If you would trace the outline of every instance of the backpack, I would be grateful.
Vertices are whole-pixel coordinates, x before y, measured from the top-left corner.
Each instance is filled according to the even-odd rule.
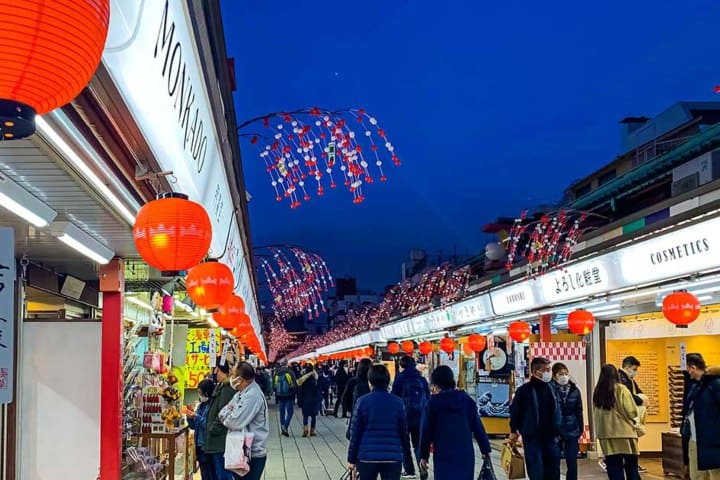
[[[275,389],[276,395],[283,397],[288,397],[292,395],[295,391],[296,387],[292,377],[289,372],[285,371],[277,374],[275,378]]]
[[[419,375],[415,375],[406,380],[404,385],[402,397],[409,425],[416,425],[420,423],[420,419],[427,404],[428,398],[424,379]]]

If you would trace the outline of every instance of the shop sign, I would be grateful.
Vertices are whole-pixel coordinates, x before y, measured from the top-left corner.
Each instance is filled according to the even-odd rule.
[[[234,206],[222,157],[222,151],[200,62],[192,26],[185,1],[111,0],[110,22],[103,62],[163,170],[173,172],[177,190],[203,205],[207,210],[213,223],[212,255],[223,253],[233,216]],[[224,125],[219,127],[223,136],[226,129]]]
[[[720,231],[720,218],[715,218],[710,220],[628,246],[618,252],[620,265],[623,279],[626,285],[635,285],[674,277],[720,267],[720,238],[715,233]]]
[[[613,255],[604,255],[599,258],[581,262],[546,273],[537,280],[540,286],[545,302],[549,304],[575,299],[607,291],[612,288],[612,281],[611,276],[614,270]]]
[[[405,338],[413,335],[412,326],[412,322],[409,320],[405,320],[400,322],[385,326],[381,327],[381,334],[384,338],[389,339]]]
[[[14,353],[15,299],[14,286],[16,275],[14,251],[14,230],[10,227],[0,227],[0,404],[8,404],[13,401]]]
[[[522,311],[537,307],[534,290],[528,282],[524,282],[495,290],[490,292],[492,307],[496,315],[503,315]]]
[[[192,389],[196,389],[200,381],[204,379],[206,374],[210,373],[212,367],[213,367],[211,358],[215,356],[211,347],[211,332],[214,332],[215,339],[222,339],[221,334],[221,329],[197,328],[192,328],[188,330],[186,342],[186,358],[187,378],[185,388]]]
[[[460,302],[452,306],[453,324],[464,324],[482,320],[491,317],[492,314],[489,295],[484,294],[474,298]]]

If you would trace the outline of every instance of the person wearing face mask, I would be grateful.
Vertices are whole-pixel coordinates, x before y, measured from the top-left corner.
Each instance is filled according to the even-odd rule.
[[[510,432],[509,443],[514,445],[522,434],[527,476],[531,480],[560,480],[560,449],[559,444],[560,422],[560,413],[557,400],[550,385],[552,378],[551,361],[541,357],[535,357],[531,362],[530,368],[531,374],[530,381],[518,388],[510,406]]]
[[[583,432],[584,428],[582,396],[575,383],[570,380],[569,369],[564,363],[556,362],[552,368],[553,379],[551,385],[558,403],[560,414],[560,450],[565,458],[567,469],[565,480],[577,480],[578,474],[577,458],[579,447],[579,439]]]
[[[187,420],[189,428],[195,431],[195,437],[196,457],[199,465],[202,480],[216,480],[215,470],[211,456],[206,453],[204,449],[208,410],[210,405],[209,400],[213,393],[215,386],[213,382],[208,379],[204,379],[198,384],[199,398],[199,403],[195,411],[187,413]]]
[[[639,386],[636,380],[639,368],[641,365],[640,361],[634,356],[627,356],[622,363],[622,368],[618,371],[620,383],[626,387],[631,392],[633,400],[638,408],[638,418],[637,420],[640,425],[645,425],[647,412],[648,398]],[[639,465],[639,473],[644,473],[648,470]]]
[[[235,393],[229,382],[229,377],[230,367],[226,364],[216,366],[214,373],[218,382],[211,396],[209,403],[207,421],[207,429],[204,449],[207,454],[211,456],[216,474],[216,480],[234,480],[233,472],[228,472],[224,467],[224,461],[225,443],[227,432],[226,428],[218,417],[220,412],[232,399]]]

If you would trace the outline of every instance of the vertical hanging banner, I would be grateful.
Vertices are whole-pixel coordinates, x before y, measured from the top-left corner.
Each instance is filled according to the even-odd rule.
[[[222,354],[221,353],[220,365],[226,365],[227,363],[227,358],[230,347],[230,343],[229,339],[226,338],[223,343]]]
[[[210,367],[214,369],[217,365],[217,343],[216,334],[214,330],[210,330],[209,356],[210,363]]]
[[[12,402],[14,387],[13,383],[14,371],[14,330],[15,308],[15,292],[14,285],[16,274],[14,252],[14,229],[7,227],[0,227],[0,404],[8,404]]]

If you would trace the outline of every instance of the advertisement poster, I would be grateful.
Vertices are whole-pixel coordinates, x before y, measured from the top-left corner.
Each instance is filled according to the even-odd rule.
[[[476,401],[478,410],[478,414],[482,417],[509,418],[510,414],[510,385],[492,378],[481,378],[479,382],[476,386]]]
[[[211,370],[211,329],[207,328],[190,328],[188,332],[186,343],[186,357],[187,375],[185,389],[196,389],[199,384]],[[221,334],[220,329],[215,329],[215,338],[221,338]]]
[[[508,377],[514,368],[514,359],[512,354],[508,355],[507,351],[506,342],[497,337],[495,337],[493,342],[488,342],[487,348],[482,352],[481,357],[480,369],[484,370],[485,373],[479,372],[481,376],[487,375],[491,377]]]

